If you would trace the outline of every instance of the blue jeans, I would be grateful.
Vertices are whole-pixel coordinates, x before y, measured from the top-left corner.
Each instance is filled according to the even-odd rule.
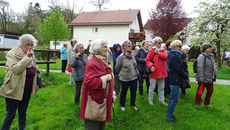
[[[143,95],[143,86],[144,78],[146,81],[147,90],[147,94],[148,94],[150,82],[149,81],[149,76],[145,77],[143,77],[143,72],[140,72],[140,74],[142,78],[142,80],[139,80],[139,95]]]
[[[167,119],[169,120],[173,120],[173,115],[175,107],[178,102],[180,91],[180,86],[174,85],[170,85],[171,90],[170,95],[169,103],[168,106],[168,110]]]
[[[120,95],[120,105],[121,107],[125,107],[126,96],[129,86],[130,88],[131,97],[130,95],[131,98],[131,106],[136,106],[135,103],[136,96],[137,84],[137,79],[130,81],[121,81],[122,85],[122,87]]]
[[[18,120],[19,130],[25,130],[26,126],[26,114],[27,108],[30,100],[31,94],[31,90],[33,89],[29,88],[25,88],[24,91],[23,95],[23,99],[21,101],[8,98],[5,98],[6,104],[6,108],[7,114],[1,127],[1,130],[9,130],[12,122],[16,114],[16,110],[18,109]]]

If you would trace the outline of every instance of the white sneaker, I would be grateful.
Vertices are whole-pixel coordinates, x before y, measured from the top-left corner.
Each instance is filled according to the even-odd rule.
[[[133,109],[137,111],[139,109],[135,106],[133,106]]]
[[[167,106],[168,104],[164,102],[158,102],[161,104]]]
[[[125,111],[125,107],[121,107],[121,110],[124,111]]]
[[[150,106],[151,105],[154,105],[153,102],[149,101]]]

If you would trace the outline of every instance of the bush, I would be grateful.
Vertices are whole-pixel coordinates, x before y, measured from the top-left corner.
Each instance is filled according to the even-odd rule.
[[[5,61],[6,60],[6,56],[5,58],[6,54],[4,51],[0,51],[0,61]]]

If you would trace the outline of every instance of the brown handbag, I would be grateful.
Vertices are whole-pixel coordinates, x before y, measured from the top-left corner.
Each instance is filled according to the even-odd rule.
[[[109,83],[107,81],[106,90],[106,96],[103,101],[103,103],[99,104],[93,100],[91,96],[90,96],[88,92],[88,98],[86,107],[85,112],[85,118],[86,118],[93,121],[104,121],[106,120],[107,110],[107,102],[108,90],[109,86],[108,88]],[[106,73],[108,74],[107,71]]]

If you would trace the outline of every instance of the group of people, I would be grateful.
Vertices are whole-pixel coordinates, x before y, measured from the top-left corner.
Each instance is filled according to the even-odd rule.
[[[90,55],[86,55],[84,52],[84,45],[73,40],[68,51],[66,50],[68,46],[62,48],[60,52],[68,52],[67,60],[63,62],[68,64],[72,69],[70,76],[70,84],[76,83],[75,102],[76,104],[81,103],[80,118],[84,120],[85,130],[96,129],[104,129],[106,121],[110,121],[112,104],[116,101],[116,96],[120,94],[120,106],[122,111],[126,111],[126,97],[128,89],[130,89],[130,104],[133,109],[137,111],[138,109],[135,102],[136,98],[137,84],[139,81],[139,95],[144,97],[143,86],[144,79],[146,82],[148,99],[148,103],[153,106],[153,95],[156,85],[158,89],[159,103],[168,107],[167,119],[172,122],[175,120],[175,116],[173,115],[175,107],[178,101],[180,88],[182,88],[184,95],[185,93],[185,88],[189,87],[189,77],[187,65],[189,47],[182,44],[181,40],[167,41],[165,45],[160,37],[155,37],[150,46],[148,41],[143,41],[141,46],[134,55],[132,52],[132,42],[128,40],[121,45],[117,43],[113,45],[113,52],[112,56],[113,62],[113,71],[109,64],[108,51],[109,51],[107,41],[100,39],[95,40],[90,44],[89,51]],[[24,34],[19,38],[20,46],[10,50],[7,54],[6,72],[5,75],[4,82],[0,89],[0,95],[5,97],[7,114],[1,127],[2,130],[9,129],[18,108],[19,118],[19,129],[25,129],[26,123],[26,113],[31,95],[35,96],[37,89],[37,74],[39,72],[33,61],[34,57],[33,49],[36,45],[37,41],[31,34]],[[206,43],[201,46],[201,53],[197,59],[197,76],[198,86],[195,103],[201,105],[203,105],[201,101],[201,96],[205,88],[207,88],[207,94],[205,98],[204,105],[211,106],[210,101],[213,90],[213,82],[217,74],[214,57],[212,53],[212,44]],[[94,109],[94,111],[89,112],[88,110],[91,99],[94,103],[93,106],[100,104],[104,104],[106,111],[99,111],[106,116],[103,118],[90,118],[93,115],[103,108]],[[168,105],[165,101],[165,97],[170,96]]]

